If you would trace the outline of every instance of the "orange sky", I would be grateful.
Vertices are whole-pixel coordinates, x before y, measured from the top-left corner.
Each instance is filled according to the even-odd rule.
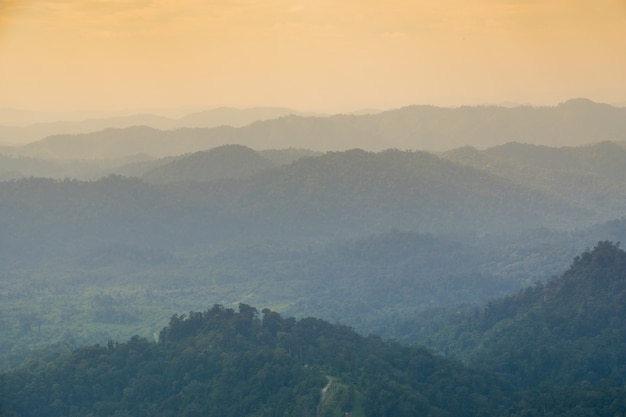
[[[244,107],[268,105],[320,111],[347,111],[365,108],[391,108],[411,104],[450,105],[513,102],[553,104],[575,97],[587,97],[593,100],[626,105],[626,0],[387,0],[83,0],[0,0],[0,106],[38,110],[124,109],[231,106]]]

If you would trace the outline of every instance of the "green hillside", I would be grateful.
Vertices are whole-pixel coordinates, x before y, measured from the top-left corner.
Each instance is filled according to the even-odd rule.
[[[124,343],[110,342],[105,346],[95,345],[25,363],[17,369],[1,375],[3,399],[1,413],[6,416],[221,416],[272,416],[281,415],[340,416],[349,411],[356,417],[385,415],[397,417],[422,415],[445,416],[491,414],[505,407],[509,386],[490,375],[476,373],[457,364],[434,356],[425,350],[386,343],[375,337],[362,337],[345,327],[310,318],[299,320],[285,318],[265,308],[260,316],[255,308],[241,303],[237,312],[217,305],[205,312],[173,317],[154,342],[136,337]]]
[[[539,283],[510,296],[489,301],[484,311],[471,313],[464,317],[455,317],[446,325],[442,325],[430,339],[431,345],[451,355],[463,358],[466,363],[484,366],[492,370],[509,375],[521,386],[533,387],[549,384],[567,385],[604,383],[622,385],[626,380],[626,320],[626,254],[618,245],[601,241],[596,247],[576,257],[568,271],[544,284]]]
[[[65,341],[79,345],[150,334],[164,325],[173,312],[203,309],[207,302],[235,306],[240,302],[262,305],[298,317],[313,315],[407,342],[417,340],[424,331],[410,322],[427,309],[464,303],[480,303],[488,297],[501,296],[560,272],[580,249],[601,239],[623,239],[623,221],[615,220],[588,234],[585,226],[595,220],[580,209],[486,173],[421,152],[388,151],[377,153],[354,150],[301,158],[289,165],[266,170],[248,178],[159,185],[132,178],[113,176],[94,181],[58,180],[31,178],[0,183],[0,324],[4,336],[0,342],[0,360],[3,368],[46,343]],[[582,228],[577,232],[567,232],[567,226]]]

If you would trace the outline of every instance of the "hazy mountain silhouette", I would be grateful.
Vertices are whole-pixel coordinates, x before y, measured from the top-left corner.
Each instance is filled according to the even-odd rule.
[[[522,106],[513,108],[490,106],[443,108],[431,106],[412,106],[375,114],[359,115],[338,115],[326,117],[285,116],[275,119],[257,122],[238,128],[190,128],[162,131],[146,128],[109,129],[95,133],[76,135],[58,135],[15,149],[16,153],[31,156],[66,158],[111,158],[139,153],[162,157],[205,150],[225,144],[236,143],[256,149],[281,148],[304,148],[321,151],[350,149],[355,147],[376,151],[389,148],[431,150],[443,151],[463,146],[490,147],[514,141],[549,146],[577,146],[606,140],[626,141],[626,109],[595,103],[585,99],[575,99],[550,108]]]
[[[310,113],[304,113],[295,111],[287,108],[273,107],[260,107],[244,109],[240,109],[228,107],[217,108],[189,114],[177,120],[178,127],[215,127],[224,126],[241,127],[257,121],[273,119],[282,117],[293,114],[306,115],[313,115]]]
[[[220,145],[218,138],[229,143],[238,143],[229,139],[234,136],[235,128],[222,127],[209,130],[197,128],[189,128],[173,130],[160,130],[143,126],[135,126],[122,129],[113,128],[86,134],[50,136],[42,140],[28,144],[19,148],[19,153],[44,158],[57,158],[92,159],[119,158],[130,155],[141,154],[147,154],[156,157],[174,156],[196,151],[209,149]]]
[[[251,176],[264,169],[270,168],[276,165],[252,149],[239,145],[225,145],[207,151],[203,151],[178,158],[173,161],[147,172],[143,177],[146,181],[157,183],[172,183],[186,181],[208,181],[226,178],[241,178]]]
[[[355,150],[299,159],[290,165],[261,171],[252,177],[168,186],[153,186],[134,179],[112,177],[93,182],[59,181],[36,179],[0,184],[0,202],[3,213],[0,223],[7,255],[28,246],[48,252],[114,241],[133,243],[151,242],[157,247],[192,247],[246,240],[249,244],[273,239],[284,242],[292,241],[325,240],[383,232],[393,229],[452,234],[467,233],[500,233],[544,226],[565,227],[593,221],[593,214],[578,207],[573,202],[546,195],[484,172],[447,161],[431,154],[394,151],[375,153]],[[20,229],[12,238],[10,232],[19,225]]]
[[[196,127],[209,128],[223,126],[241,127],[259,120],[265,120],[280,117],[291,114],[298,114],[307,115],[286,108],[266,107],[243,109],[222,107],[214,109],[191,113],[180,118],[173,118],[144,113],[138,114],[90,118],[83,120],[75,120],[63,121],[62,120],[23,124],[29,120],[45,119],[52,116],[31,114],[17,111],[0,111],[2,118],[0,125],[0,144],[22,144],[43,139],[47,136],[88,133],[113,128],[122,129],[135,126],[144,126],[162,130],[170,130],[188,127]],[[70,117],[70,115],[60,114],[56,117]],[[15,120],[15,124],[11,124],[10,120]]]
[[[597,144],[575,147],[562,147],[558,148],[516,143],[510,143],[480,151],[474,148],[466,147],[446,152],[441,155],[447,159],[483,170],[520,184],[574,201],[597,212],[609,212],[615,214],[626,205],[626,185],[623,180],[626,175],[626,147],[612,142],[606,141]]]

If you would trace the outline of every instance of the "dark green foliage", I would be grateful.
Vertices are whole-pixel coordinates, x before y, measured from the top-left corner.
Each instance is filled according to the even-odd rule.
[[[476,364],[510,375],[519,386],[531,387],[546,384],[572,385],[608,381],[619,386],[626,382],[626,320],[626,254],[618,245],[604,241],[577,257],[567,272],[548,281],[545,285],[540,283],[505,298],[490,300],[482,313],[473,315],[442,327],[431,340],[434,345],[448,348],[448,352],[462,357],[469,363]]]
[[[550,409],[567,414],[578,395],[581,409],[615,410],[624,380],[626,356],[617,346],[624,344],[624,254],[618,246],[605,242],[576,258],[569,272],[557,279],[544,281],[584,246],[599,239],[625,239],[624,218],[573,232],[537,228],[516,236],[512,231],[551,222],[562,206],[509,182],[420,153],[392,151],[376,154],[355,150],[309,158],[246,180],[225,180],[177,186],[158,186],[114,176],[91,182],[28,179],[0,184],[0,280],[0,332],[0,351],[14,363],[43,342],[56,343],[63,352],[96,341],[123,340],[131,334],[151,335],[173,311],[186,311],[217,300],[231,307],[242,299],[301,316],[312,314],[406,342],[431,334],[430,346],[480,367],[477,380],[494,378],[490,372],[504,374],[510,383],[529,391],[543,384],[553,401]],[[338,378],[323,413],[333,413],[349,404],[373,415],[439,414],[471,407],[479,415],[506,409],[518,414],[546,411],[545,401],[516,403],[509,388],[495,389],[487,382],[469,383],[466,370],[429,368],[436,377],[423,381],[404,357],[378,340],[334,334],[329,324],[316,319],[297,321],[264,309],[262,320],[255,309],[243,305],[239,311],[224,308],[173,318],[157,346],[140,338],[137,345],[158,361],[179,355],[174,345],[193,343],[188,362],[194,364],[198,337],[229,352],[264,346],[263,351],[245,357],[222,355],[219,360],[252,365],[276,360],[282,365],[277,375],[266,370],[268,384],[299,384],[293,363],[324,366],[310,390],[282,390],[277,401],[252,389],[215,391],[216,401],[242,395],[269,410],[282,410],[282,403],[296,404],[300,411],[315,410],[325,372]],[[453,309],[454,325],[445,322],[441,306],[482,300],[535,281],[539,283],[505,299],[491,299],[485,311],[473,307]],[[151,400],[174,395],[155,372],[127,384]],[[248,381],[267,381],[240,369],[211,380],[232,386],[242,375]],[[108,396],[97,405],[98,414],[111,416],[123,397]],[[34,361],[15,372],[33,371],[37,379],[57,362],[49,359],[41,369]],[[184,391],[204,399],[208,388],[198,379]],[[204,404],[191,401],[179,414],[208,413]],[[150,414],[153,404],[127,410],[128,414]],[[378,353],[358,356],[350,352],[372,347]],[[418,348],[408,355],[433,360]],[[85,413],[81,404],[63,414]],[[337,352],[347,338],[353,347]],[[574,217],[563,216],[563,224],[576,223]],[[503,237],[487,231],[511,231]],[[322,332],[311,338],[310,327]],[[423,312],[429,306],[438,306],[440,310]],[[57,398],[43,397],[58,405]]]
[[[507,250],[518,242],[502,244],[486,232],[524,229],[557,220],[569,225],[577,216],[562,216],[567,207],[492,176],[421,152],[388,151],[375,153],[353,150],[300,159],[291,165],[269,170],[252,178],[156,186],[134,178],[112,176],[93,181],[57,180],[34,178],[0,183],[0,289],[3,338],[0,342],[0,356],[19,355],[31,348],[72,339],[79,345],[129,337],[137,333],[148,337],[175,312],[201,308],[207,301],[230,305],[242,300],[299,316],[322,313],[324,319],[348,323],[360,330],[411,341],[413,332],[402,321],[427,307],[479,301],[549,276],[544,267],[559,268],[586,244],[576,244],[554,257],[554,249],[539,258],[535,247]],[[22,332],[20,313],[34,313],[43,320],[34,332]],[[99,294],[122,294],[112,309],[92,304],[93,297]]]
[[[240,304],[237,311],[217,305],[207,311],[173,316],[154,343],[136,336],[127,342],[81,348],[64,355],[42,356],[2,375],[4,399],[2,412],[9,416],[135,415],[171,416],[176,415],[237,416],[314,415],[331,416],[353,411],[355,416],[555,416],[612,416],[626,413],[626,364],[624,311],[626,288],[626,254],[618,245],[604,241],[579,256],[562,276],[537,284],[509,297],[491,300],[482,312],[475,311],[465,318],[455,317],[456,323],[441,328],[434,340],[447,345],[453,353],[464,356],[473,369],[434,355],[423,348],[402,346],[373,336],[364,338],[346,327],[311,318],[302,319],[284,318],[276,312]],[[93,301],[106,307],[115,301],[102,295]],[[365,244],[355,255],[368,257]],[[23,318],[31,329],[35,318]],[[323,402],[320,389],[329,387]]]
[[[626,388],[604,383],[594,386],[588,383],[584,383],[578,386],[551,388],[546,388],[533,392],[517,405],[511,408],[509,417],[565,417],[604,416],[611,417],[624,415],[626,408]]]
[[[433,413],[444,416],[464,415],[475,416],[501,409],[508,394],[503,383],[492,377],[467,370],[458,364],[435,357],[423,349],[402,347],[373,337],[365,338],[345,327],[310,318],[301,320],[287,319],[265,308],[261,318],[255,308],[241,303],[238,312],[218,305],[203,313],[192,312],[185,316],[173,316],[169,325],[161,332],[158,344],[135,336],[127,342],[83,347],[57,359],[31,361],[8,373],[3,374],[4,415],[31,416],[109,416],[113,415],[158,416],[198,415],[209,416],[270,416],[315,415],[319,404],[325,415],[341,415],[344,411],[361,410],[368,416],[391,415],[399,417]],[[330,380],[336,381],[328,402],[320,403],[321,389]]]

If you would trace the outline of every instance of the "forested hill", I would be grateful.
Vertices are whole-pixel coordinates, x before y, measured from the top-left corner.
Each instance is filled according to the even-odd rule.
[[[3,402],[0,412],[3,416],[151,416],[267,417],[274,416],[335,416],[350,412],[355,416],[485,416],[503,409],[511,397],[510,386],[488,374],[481,374],[467,369],[454,362],[439,358],[420,348],[409,348],[384,342],[376,337],[362,337],[345,327],[310,318],[297,321],[265,309],[261,318],[255,308],[241,303],[237,312],[217,305],[205,312],[173,317],[156,342],[135,337],[124,343],[109,342],[107,346],[84,347],[58,357],[32,361],[2,376]],[[326,386],[327,391],[322,402],[321,389]]]
[[[461,164],[471,166],[533,189],[540,190],[549,194],[567,199],[580,201],[581,205],[595,211],[608,211],[621,210],[626,204],[626,184],[622,179],[626,174],[626,147],[619,143],[607,141],[584,146],[555,148],[519,143],[511,143],[483,150],[466,147],[442,153],[443,157]]]
[[[314,318],[295,320],[266,309],[259,313],[254,307],[240,303],[238,311],[217,305],[207,311],[172,316],[169,325],[150,341],[135,336],[128,341],[68,349],[66,344],[56,345],[0,376],[0,416],[243,416],[308,415],[335,416],[350,411],[354,417],[399,416],[606,416],[623,415],[626,411],[626,348],[625,300],[626,288],[626,253],[616,244],[601,241],[595,248],[579,255],[565,274],[505,298],[490,301],[485,310],[466,317],[463,309],[431,339],[464,359],[467,365],[432,354],[420,347],[405,347],[373,336],[363,337],[346,327]],[[354,248],[367,257],[367,245]],[[322,398],[322,387],[329,387]]]
[[[588,212],[576,207],[575,203],[554,198],[471,168],[452,163],[427,153],[391,151],[376,153],[353,150],[300,159],[291,165],[263,171],[251,178],[166,186],[150,185],[136,179],[110,177],[91,182],[29,179],[0,183],[0,205],[3,215],[0,219],[0,246],[9,263],[18,260],[28,247],[30,263],[33,253],[41,260],[53,252],[75,253],[91,247],[117,243],[149,245],[155,249],[182,250],[245,240],[249,244],[261,241],[324,240],[384,232],[393,229],[438,233],[483,233],[525,230],[548,225],[555,227],[580,224],[582,220],[591,218]]]
[[[173,183],[187,181],[208,181],[226,178],[239,178],[251,176],[262,170],[278,166],[257,152],[249,148],[239,145],[225,145],[207,151],[203,151],[184,156],[161,166],[156,167],[143,175],[143,179],[155,183]]]
[[[590,382],[575,386],[545,386],[540,390],[522,390],[505,376],[499,376],[488,370],[473,370],[417,347],[404,347],[373,336],[364,337],[341,325],[333,325],[315,318],[295,319],[264,309],[261,316],[254,307],[240,303],[238,311],[217,305],[207,311],[172,317],[168,326],[152,342],[135,336],[125,343],[112,342],[80,348],[64,353],[52,350],[0,376],[0,415],[14,417],[99,416],[168,417],[206,416],[210,417],[331,416],[377,417],[382,416],[406,417],[423,416],[443,417],[464,416],[621,416],[626,410],[626,391],[619,385],[594,385]]]
[[[468,363],[481,364],[492,370],[512,375],[520,386],[533,386],[548,384],[571,385],[586,383],[598,383],[623,385],[626,381],[626,253],[616,244],[601,241],[596,247],[575,258],[569,270],[544,284],[537,284],[511,296],[490,301],[484,312],[476,312],[468,318],[454,317],[448,325],[438,330],[430,342],[452,355],[463,357]]]

